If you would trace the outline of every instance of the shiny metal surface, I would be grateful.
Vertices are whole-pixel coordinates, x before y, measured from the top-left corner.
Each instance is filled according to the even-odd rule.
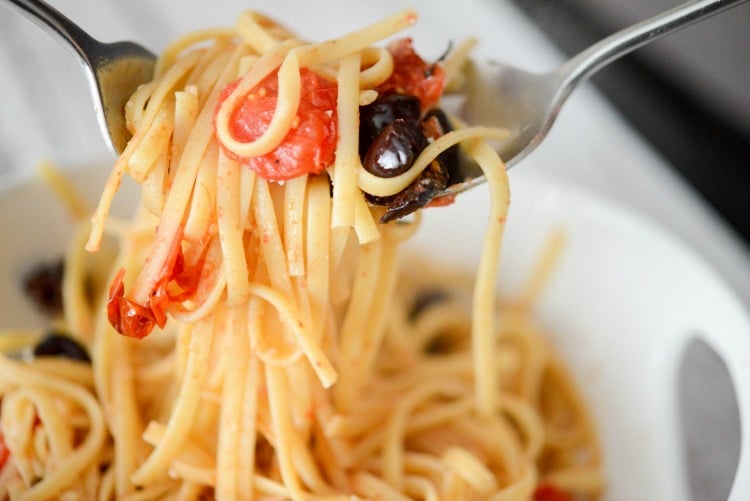
[[[125,124],[124,113],[124,105],[138,86],[152,79],[156,56],[140,45],[130,42],[102,43],[92,37],[68,18],[42,0],[5,0],[13,5],[51,35],[69,47],[79,58],[80,62],[86,73],[99,125],[109,148],[115,154],[122,152],[130,136]]]
[[[468,124],[503,127],[510,131],[509,139],[496,145],[496,149],[509,168],[521,161],[539,145],[548,133],[567,98],[579,84],[608,64],[633,51],[660,38],[729,8],[742,4],[747,0],[693,0],[611,35],[583,51],[555,69],[546,73],[532,73],[516,67],[491,61],[472,61],[463,87],[453,99],[457,101],[455,114]],[[443,195],[454,195],[484,182],[482,172],[476,164],[468,160],[463,160],[458,177],[467,181],[448,188]]]

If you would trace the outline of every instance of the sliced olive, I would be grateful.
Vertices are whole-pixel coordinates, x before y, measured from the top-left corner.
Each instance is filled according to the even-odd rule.
[[[418,124],[421,112],[419,100],[416,96],[392,93],[381,96],[372,103],[360,108],[360,155],[363,159],[373,142],[386,126],[390,125],[397,119],[402,119],[409,123]]]
[[[387,199],[384,204],[387,208],[386,211],[380,219],[380,223],[386,223],[404,217],[429,204],[431,200],[446,188],[448,179],[448,174],[438,161],[433,161],[417,178],[416,180],[400,192]]]
[[[47,334],[33,349],[33,355],[36,357],[45,357],[50,356],[70,358],[70,359],[89,363],[92,362],[86,349],[73,338],[63,333],[53,331]]]
[[[409,169],[418,155],[429,144],[420,129],[402,119],[397,119],[392,123],[387,125],[375,139],[367,152],[363,162],[365,169],[377,176],[387,178],[396,176]]]
[[[421,119],[420,101],[415,96],[398,94],[386,94],[369,105],[360,108],[360,155],[365,169],[377,176],[387,178],[397,176],[408,170],[421,152],[432,141],[453,129],[444,111],[438,109],[431,110]],[[425,206],[451,183],[464,181],[454,178],[458,170],[459,150],[457,146],[453,146],[440,155],[404,190],[392,196],[382,197],[366,194],[369,203],[386,206],[387,210],[379,221],[384,223],[403,217]]]

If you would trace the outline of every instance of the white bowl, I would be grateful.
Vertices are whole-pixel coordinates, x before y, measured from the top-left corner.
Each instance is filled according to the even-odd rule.
[[[536,175],[531,169],[520,168],[511,173],[512,201],[508,227],[505,235],[498,284],[501,290],[512,295],[530,272],[550,232],[561,227],[568,236],[564,254],[535,310],[566,360],[592,410],[602,440],[608,488],[605,500],[689,500],[677,402],[679,362],[688,343],[698,337],[714,349],[726,364],[737,395],[742,431],[740,460],[730,500],[750,500],[750,346],[750,318],[738,298],[706,264],[680,242],[638,216],[579,189]],[[478,259],[488,207],[488,192],[480,189],[461,196],[449,210],[425,211],[424,226],[412,244],[447,263],[474,266]]]
[[[569,236],[564,256],[539,302],[537,312],[574,375],[593,413],[602,439],[608,483],[607,500],[688,500],[677,412],[677,366],[685,344],[697,335],[713,347],[728,367],[737,395],[743,432],[740,462],[731,500],[740,501],[750,492],[750,438],[744,430],[750,430],[750,319],[736,297],[701,260],[669,236],[634,215],[572,187],[553,183],[522,168],[512,173],[512,209],[504,244],[499,286],[510,294],[526,277],[550,230],[561,226]],[[3,327],[43,325],[17,287],[23,273],[40,260],[58,257],[66,246],[73,224],[47,187],[33,181],[11,187],[0,195],[0,230],[3,236],[0,258],[0,317]],[[441,261],[471,269],[477,261],[488,207],[486,190],[480,188],[460,197],[453,207],[426,211],[423,228],[409,246]],[[106,175],[106,168],[73,170],[71,177],[93,203]],[[136,199],[137,190],[126,184],[116,203],[115,211],[123,214]]]

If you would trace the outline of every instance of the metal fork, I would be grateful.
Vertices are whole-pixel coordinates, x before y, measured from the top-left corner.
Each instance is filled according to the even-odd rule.
[[[511,138],[496,147],[509,168],[515,165],[537,147],[549,131],[566,99],[577,85],[597,71],[625,54],[675,31],[747,0],[694,0],[616,33],[585,50],[551,72],[538,74],[494,62],[473,62],[466,73],[466,82],[460,94],[447,97],[459,97],[460,105],[456,114],[469,124],[505,127],[512,133]],[[145,48],[132,42],[100,43],[59,12],[41,0],[4,0],[19,8],[47,31],[73,49],[86,71],[100,127],[111,150],[119,154],[124,148],[130,135],[125,126],[124,105],[137,86],[150,80],[154,71],[155,56]],[[484,182],[481,170],[472,161],[462,161],[456,177],[467,181],[450,187],[440,195],[456,194]]]
[[[117,155],[123,151],[131,135],[125,126],[124,105],[139,85],[152,79],[156,58],[154,54],[140,45],[130,42],[102,43],[93,38],[69,19],[42,0],[5,0],[13,5],[53,36],[74,51],[85,70],[99,125],[109,148]]]
[[[748,0],[693,0],[611,35],[583,51],[552,71],[539,74],[491,61],[471,61],[465,72],[465,83],[454,96],[448,96],[448,109],[468,124],[504,127],[511,133],[507,141],[493,145],[509,169],[532,152],[542,141],[550,130],[567,98],[577,86],[605,66],[632,51],[680,29],[729,8],[742,4]],[[477,164],[463,157],[457,178],[467,181],[447,188],[440,196],[457,194],[484,182],[483,175]]]

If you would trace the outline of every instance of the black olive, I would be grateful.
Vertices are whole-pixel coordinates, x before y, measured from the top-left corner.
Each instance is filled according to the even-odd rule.
[[[53,331],[49,333],[33,348],[33,355],[36,357],[42,357],[51,356],[64,357],[75,360],[90,363],[91,360],[85,348],[73,338],[65,334]]]
[[[419,292],[414,300],[408,315],[408,319],[413,322],[424,312],[429,308],[430,308],[449,299],[449,295],[445,290],[439,289],[426,289]]]
[[[383,200],[383,204],[387,207],[386,211],[380,218],[380,223],[386,223],[403,217],[429,204],[431,200],[445,189],[447,185],[448,176],[447,172],[438,161],[433,161],[410,185],[400,192]]]
[[[372,103],[360,108],[360,157],[364,158],[372,143],[385,127],[391,124],[397,119],[402,119],[409,123],[418,123],[421,113],[419,100],[416,96],[392,93],[381,96]]]
[[[387,178],[396,176],[409,169],[418,155],[429,144],[420,129],[402,119],[397,119],[392,123],[387,125],[375,139],[367,152],[363,164],[364,168],[376,176]]]
[[[63,261],[60,260],[52,263],[45,263],[41,264],[35,268],[24,278],[23,282],[24,288],[27,294],[42,311],[49,314],[54,315],[62,313],[63,304],[62,297],[62,283],[64,270]]]
[[[408,170],[422,150],[432,141],[453,129],[443,110],[437,109],[430,110],[422,120],[419,100],[416,96],[393,93],[382,96],[369,105],[360,108],[360,155],[365,169],[377,176],[386,178],[396,176]],[[460,152],[456,145],[444,152],[423,171],[416,180],[401,192],[384,198],[366,193],[368,203],[386,206],[387,210],[379,221],[385,223],[405,216],[425,206],[450,184],[463,181],[456,178]]]

